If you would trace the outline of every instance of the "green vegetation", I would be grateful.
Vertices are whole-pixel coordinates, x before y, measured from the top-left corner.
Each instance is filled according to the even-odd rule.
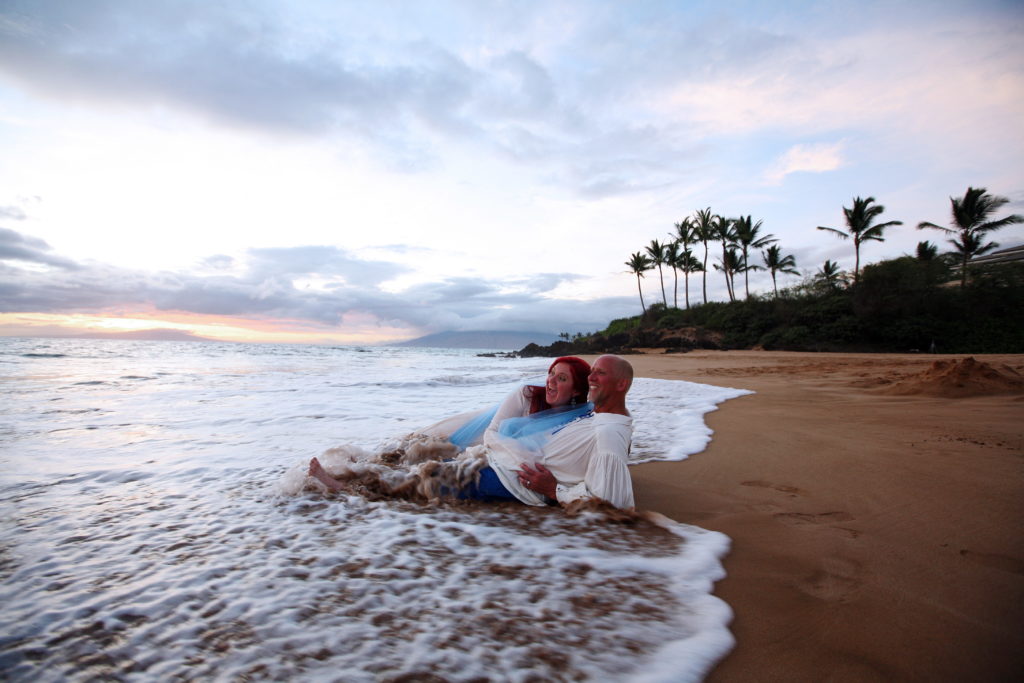
[[[855,268],[850,274],[830,259],[796,286],[778,290],[776,273],[800,274],[793,256],[785,255],[772,234],[760,235],[761,223],[748,216],[729,220],[704,208],[677,224],[671,241],[663,244],[656,240],[625,263],[637,277],[638,291],[643,273],[658,267],[664,300],[645,308],[641,289],[642,315],[614,320],[605,330],[556,343],[549,348],[527,347],[522,355],[557,355],[571,353],[628,352],[636,348],[666,348],[670,350],[756,348],[775,350],[977,353],[1024,353],[1024,262],[969,264],[972,257],[989,252],[999,245],[985,242],[988,234],[1010,224],[1024,222],[1019,214],[993,220],[992,214],[1009,201],[989,194],[985,189],[969,188],[963,198],[951,198],[953,218],[950,229],[923,222],[916,227],[941,230],[950,235],[954,251],[942,255],[935,244],[919,242],[916,254],[860,266],[860,246],[867,241],[882,241],[884,229],[903,224],[899,221],[874,222],[885,210],[871,198],[854,197],[853,208],[843,208],[847,231],[818,227],[854,242]],[[706,267],[711,241],[722,242],[721,258],[714,266],[726,279],[729,302],[707,302]],[[672,267],[677,294],[679,269],[685,276],[685,308],[679,308],[677,295],[669,307],[661,264]],[[763,268],[772,275],[772,293],[750,294],[746,273]],[[689,305],[689,274],[702,271],[703,304]],[[745,299],[736,296],[735,275],[744,274]],[[748,262],[751,251],[761,250],[764,267]],[[703,263],[689,249],[699,242],[704,246]]]
[[[687,309],[667,307],[660,303],[649,306],[643,315],[613,320],[605,330],[554,345],[551,352],[572,353],[628,352],[631,348],[662,347],[675,350],[760,348],[771,350],[822,351],[980,353],[1016,353],[1024,351],[1024,262],[979,268],[965,288],[956,286],[956,260],[945,256],[927,260],[906,256],[865,266],[858,285],[844,284],[847,275],[828,269],[777,293],[731,302],[712,302]]]

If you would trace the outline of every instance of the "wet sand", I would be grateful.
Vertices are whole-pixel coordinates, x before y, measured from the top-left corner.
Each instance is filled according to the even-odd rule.
[[[666,354],[655,351],[630,358],[639,376],[684,380],[753,390],[758,393],[728,401],[706,417],[715,437],[706,451],[681,462],[647,464],[631,468],[638,507],[730,535],[733,549],[723,562],[728,575],[714,591],[734,609],[735,650],[710,674],[709,681],[763,681],[1024,680],[1024,392],[983,395],[994,387],[982,383],[979,396],[952,398],[923,381],[935,359],[958,360],[965,356],[798,353],[743,351]],[[1024,373],[1024,355],[974,356],[1005,374]]]

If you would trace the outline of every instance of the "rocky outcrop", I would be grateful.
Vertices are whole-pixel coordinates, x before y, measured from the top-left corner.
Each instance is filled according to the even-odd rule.
[[[558,341],[546,347],[531,343],[513,355],[520,357],[554,357],[570,355],[592,355],[610,353],[625,355],[637,353],[639,349],[664,348],[666,352],[684,352],[696,349],[723,349],[722,334],[697,327],[671,329],[663,329],[647,327],[608,335],[599,333],[571,341]]]

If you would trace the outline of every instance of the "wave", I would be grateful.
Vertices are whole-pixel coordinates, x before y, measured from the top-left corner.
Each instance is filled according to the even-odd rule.
[[[419,380],[388,380],[364,381],[345,383],[338,386],[353,387],[382,387],[412,390],[426,388],[449,387],[468,387],[489,386],[508,387],[517,383],[522,383],[522,374],[500,373],[498,374],[460,374],[440,375]]]

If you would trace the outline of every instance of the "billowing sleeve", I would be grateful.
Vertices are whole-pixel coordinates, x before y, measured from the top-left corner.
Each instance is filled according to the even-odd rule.
[[[499,437],[498,430],[503,420],[514,417],[523,417],[529,414],[529,400],[525,394],[524,387],[516,387],[505,399],[500,405],[496,413],[484,433],[483,440],[484,445],[491,445]]]
[[[556,490],[558,501],[564,503],[587,497],[594,497],[602,499],[621,509],[635,507],[633,492],[627,461],[632,432],[630,424],[613,423],[596,425],[595,430],[596,443],[588,464],[584,480],[572,486],[559,485]]]

